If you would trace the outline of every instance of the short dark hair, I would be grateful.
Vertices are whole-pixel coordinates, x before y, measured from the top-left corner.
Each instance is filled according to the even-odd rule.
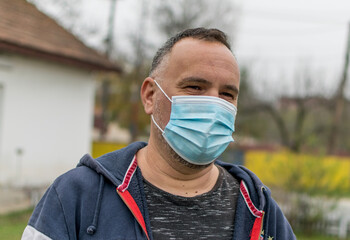
[[[192,29],[187,29],[178,33],[174,36],[168,39],[162,47],[158,49],[158,50],[153,59],[150,71],[150,76],[154,71],[158,66],[159,66],[163,59],[165,55],[172,51],[171,50],[176,43],[182,39],[187,38],[191,38],[212,42],[217,42],[221,43],[226,46],[231,51],[231,47],[228,41],[228,39],[227,35],[223,32],[217,29],[211,28],[213,29],[199,28],[194,28]]]

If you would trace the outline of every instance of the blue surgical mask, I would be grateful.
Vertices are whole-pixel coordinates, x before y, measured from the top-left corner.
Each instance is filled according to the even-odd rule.
[[[235,116],[237,111],[234,105],[220,98],[209,96],[196,96],[192,95],[184,96],[173,96],[171,100],[155,80],[156,84],[172,104],[171,109],[170,119],[164,130],[158,125],[152,115],[152,120],[162,133],[163,136],[172,149],[181,157],[192,164],[199,165],[205,165],[212,162],[224,152],[230,142],[233,142],[232,134],[234,131]]]

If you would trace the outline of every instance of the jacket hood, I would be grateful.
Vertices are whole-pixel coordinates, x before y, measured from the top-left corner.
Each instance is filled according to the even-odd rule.
[[[102,190],[104,183],[104,179],[108,179],[112,183],[119,189],[119,188],[127,177],[131,165],[133,165],[133,159],[138,150],[139,150],[148,144],[144,142],[135,142],[123,149],[108,153],[94,160],[90,155],[85,155],[79,162],[78,166],[86,166],[93,170],[101,176],[100,179],[99,193],[97,197],[97,202],[93,219],[92,224],[88,227],[87,232],[92,235],[96,231],[102,196]],[[240,190],[246,206],[249,210],[254,218],[262,218],[263,215],[266,208],[267,201],[270,197],[270,190],[259,180],[257,176],[245,167],[230,164],[219,161],[215,162],[224,168],[236,178],[240,183]],[[130,194],[137,199],[137,194],[133,194],[133,190]],[[137,202],[141,203],[142,201],[135,199]],[[138,177],[142,178],[141,173]],[[139,181],[134,180],[134,183]]]
[[[121,150],[117,150],[106,154],[94,159],[88,154],[84,155],[77,166],[78,167],[83,165],[88,167],[104,177],[110,181],[116,186],[117,186],[122,182],[125,175],[128,169],[129,165],[137,151],[146,146],[148,144],[144,142],[135,142]]]
[[[271,196],[271,192],[261,181],[255,174],[248,169],[243,166],[237,165],[233,165],[228,163],[220,162],[222,161],[217,161],[218,164],[223,167],[229,172],[240,182],[244,182],[249,190],[249,193],[252,200],[254,204],[257,208],[261,210],[265,208],[266,203],[266,199],[270,197]]]
[[[146,146],[147,144],[143,142],[136,142],[131,144],[122,150],[117,150],[106,154],[94,160],[89,154],[84,155],[78,163],[77,167],[81,166],[85,166],[93,170],[100,175],[99,191],[97,196],[96,203],[94,211],[94,216],[91,223],[86,230],[89,235],[93,235],[97,231],[98,223],[100,212],[105,178],[112,182],[116,187],[122,182],[127,171],[130,163],[138,150]],[[121,159],[125,159],[122,162]]]
[[[131,162],[136,152],[148,144],[144,142],[134,142],[121,150],[117,150],[106,154],[100,157],[93,159],[90,155],[86,154],[80,161],[78,165],[79,166],[83,165],[88,167],[112,182],[115,186],[119,186],[123,180]],[[258,209],[264,209],[266,202],[266,197],[270,197],[271,194],[269,189],[263,184],[255,174],[246,168],[242,166],[234,165],[217,160],[215,163],[225,168],[229,172],[240,182],[244,182],[249,190],[250,197],[255,205]]]

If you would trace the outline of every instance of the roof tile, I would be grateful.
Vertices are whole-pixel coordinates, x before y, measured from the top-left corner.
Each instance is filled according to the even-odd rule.
[[[38,10],[34,5],[24,0],[0,0],[0,44],[0,49],[5,50],[11,49],[23,50],[27,54],[39,52],[36,56],[44,57],[46,56],[52,59],[65,62],[66,59],[70,64],[75,62],[80,65],[94,69],[121,71],[119,66],[110,62],[108,58],[98,53],[94,50],[88,47],[73,35],[58,24],[52,19]]]

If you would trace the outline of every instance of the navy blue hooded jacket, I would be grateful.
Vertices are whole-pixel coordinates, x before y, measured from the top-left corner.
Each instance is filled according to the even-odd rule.
[[[143,179],[134,157],[137,151],[147,145],[142,142],[136,142],[123,149],[106,154],[94,160],[89,155],[85,155],[80,161],[77,167],[57,178],[47,191],[36,207],[23,234],[22,239],[55,239],[59,240],[68,239],[101,239],[105,240],[128,239],[153,239],[150,224],[150,217],[148,211],[143,186]],[[243,240],[247,239],[258,240],[264,239],[269,240],[289,240],[296,239],[289,224],[280,209],[270,195],[269,191],[253,173],[243,167],[217,161],[218,164],[230,172],[241,184],[240,190],[241,194],[238,198],[235,219],[233,240]]]

